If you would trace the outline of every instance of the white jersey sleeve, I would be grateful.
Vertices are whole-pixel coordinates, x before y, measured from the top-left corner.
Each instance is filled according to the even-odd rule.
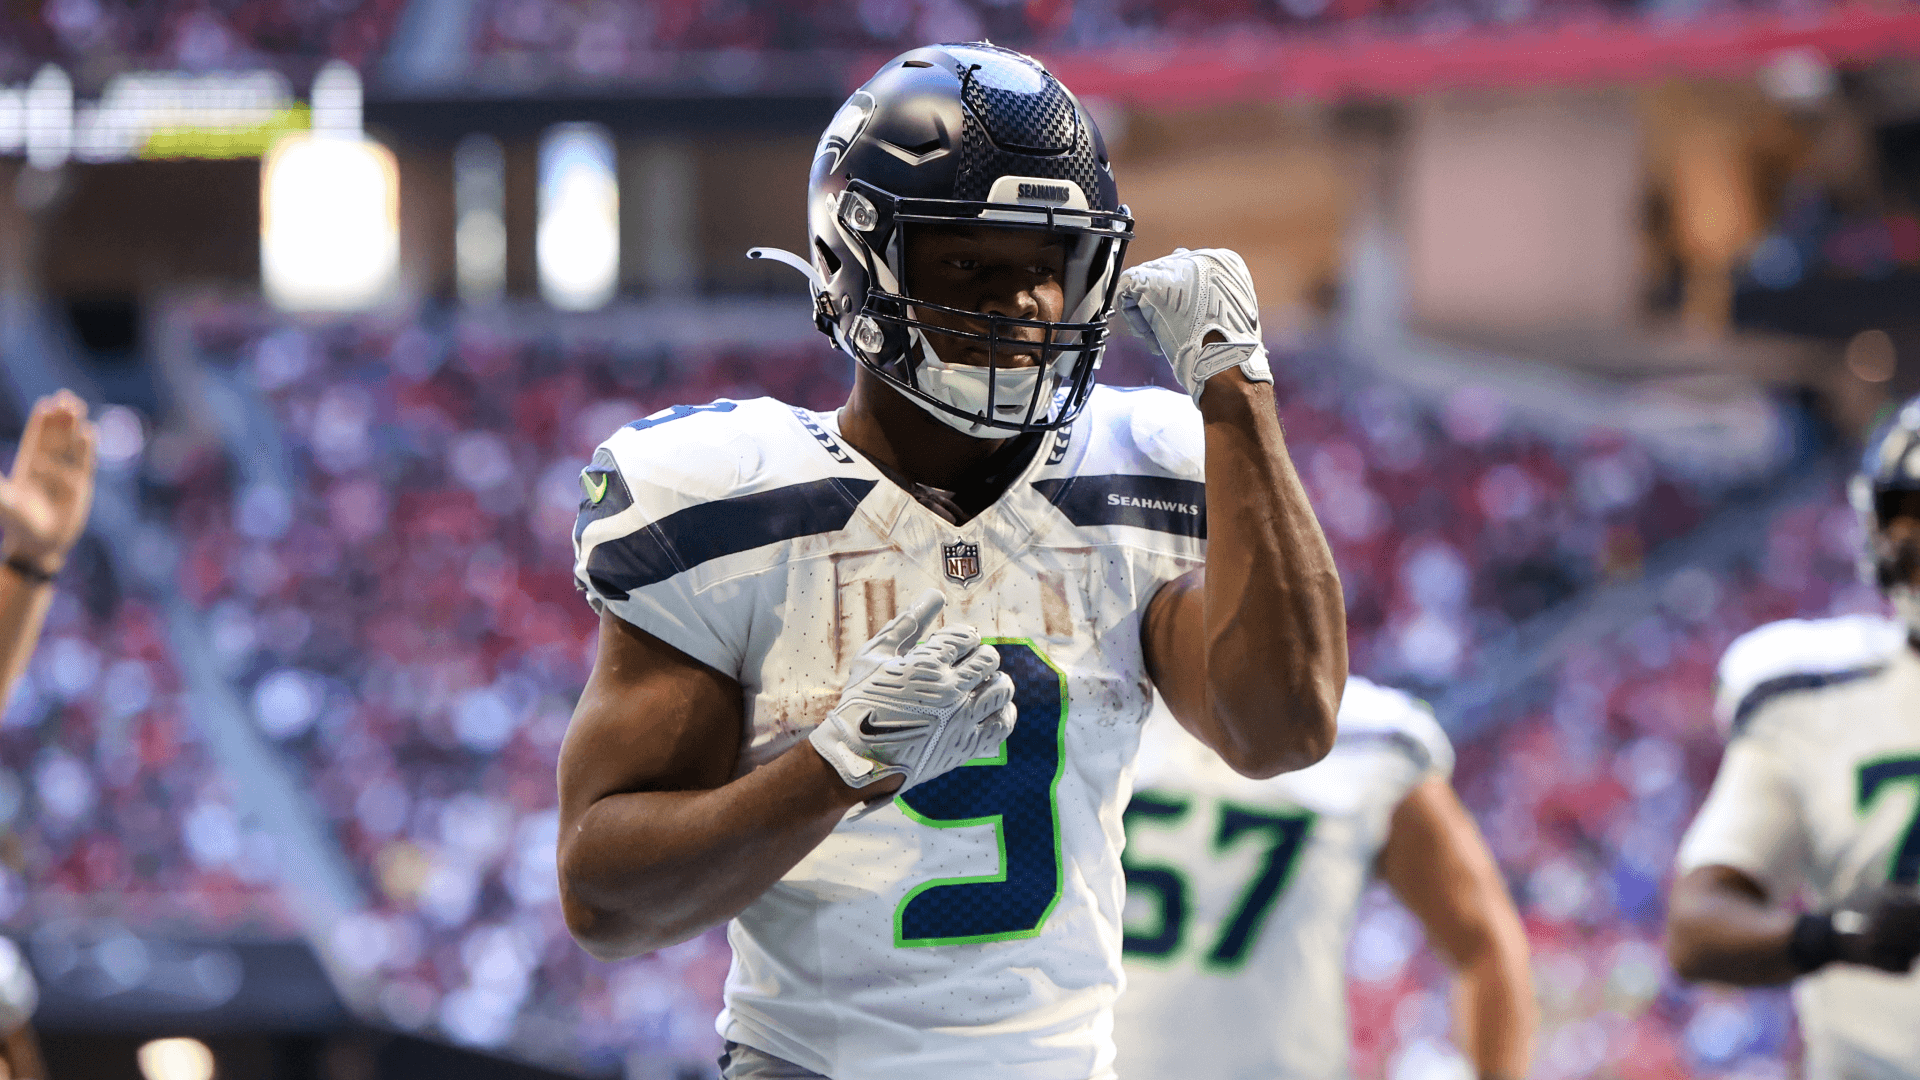
[[[1338,716],[1339,739],[1350,742],[1369,741],[1387,741],[1408,756],[1416,766],[1408,789],[1431,777],[1450,779],[1455,763],[1455,753],[1450,741],[1429,707],[1423,701],[1399,690],[1381,686],[1358,676],[1352,676],[1348,680]]]
[[[584,497],[574,530],[575,581],[596,611],[608,611],[722,673],[739,679],[760,610],[754,591],[733,584],[779,562],[787,538],[844,528],[872,483],[821,474],[806,455],[772,453],[764,433],[793,427],[795,411],[780,402],[764,399],[670,408],[624,426],[599,447],[581,479]],[[844,459],[845,451],[836,445],[826,448]]]
[[[1901,626],[1888,620],[1861,615],[1817,620],[1788,619],[1766,624],[1739,636],[1726,650],[1717,673],[1714,698],[1714,718],[1724,737],[1733,735],[1754,713],[1782,695],[1800,689],[1814,689],[1838,677],[1875,665],[1898,648],[1904,635]]]
[[[1682,873],[1713,864],[1732,867],[1758,880],[1777,896],[1802,882],[1811,853],[1807,814],[1795,769],[1805,771],[1803,740],[1795,725],[1794,711],[1807,693],[1846,684],[1881,666],[1903,638],[1897,626],[1883,619],[1854,616],[1819,620],[1786,620],[1764,625],[1735,640],[1723,657],[1716,681],[1715,721],[1731,740],[1709,795],[1683,840],[1676,861]]]
[[[1032,485],[1074,529],[1074,543],[1094,542],[1128,549],[1141,570],[1162,583],[1193,568],[1203,558],[1206,533],[1203,429],[1200,414],[1185,395],[1153,387],[1123,388],[1100,387],[1085,426],[1084,447],[1069,444],[1065,431],[1057,434]],[[1150,603],[1153,588],[1142,589],[1140,598]]]
[[[1803,873],[1808,847],[1798,800],[1776,748],[1762,736],[1750,735],[1735,740],[1726,752],[1708,798],[1684,836],[1676,859],[1681,874],[1712,865],[1732,867],[1760,882],[1774,897],[1784,896],[1796,887]]]

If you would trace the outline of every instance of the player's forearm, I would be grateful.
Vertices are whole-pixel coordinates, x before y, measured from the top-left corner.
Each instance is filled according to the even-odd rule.
[[[739,913],[824,840],[861,796],[846,786],[810,745],[804,741],[763,767],[711,791],[622,793],[603,798],[586,811],[573,835],[563,837],[559,854],[564,911],[575,938],[592,954],[606,960],[653,951],[693,938]]]
[[[1793,912],[1773,904],[1730,876],[1734,872],[1718,867],[1705,867],[1685,874],[1675,885],[1669,900],[1667,946],[1670,963],[1681,978],[1746,986],[1778,985],[1789,982],[1800,974],[1788,953],[1797,917]]]
[[[54,592],[51,582],[31,579],[10,566],[0,565],[0,703],[6,700],[34,651]],[[50,572],[58,566],[49,562],[44,569]]]
[[[1458,1045],[1473,1064],[1478,1078],[1518,1079],[1528,1074],[1537,1019],[1524,936],[1515,947],[1503,947],[1497,942],[1470,959],[1457,970],[1454,994]]]
[[[1205,437],[1209,547],[1204,578],[1206,722],[1217,730],[1209,742],[1236,771],[1264,777],[1313,764],[1331,748],[1347,666],[1344,601],[1332,555],[1286,451],[1270,384],[1249,382],[1235,369],[1212,378],[1201,400]]]

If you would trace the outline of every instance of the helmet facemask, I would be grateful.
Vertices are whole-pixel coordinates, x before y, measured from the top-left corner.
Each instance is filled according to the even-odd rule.
[[[848,184],[831,219],[846,248],[860,260],[867,284],[863,304],[840,345],[860,362],[941,421],[971,436],[986,437],[1053,429],[1072,421],[1089,398],[1109,330],[1108,321],[1132,222],[1124,212],[1091,212],[1077,185],[1033,178],[1001,177],[987,200],[901,199],[857,179]],[[964,309],[917,296],[907,273],[907,247],[939,227],[961,227],[989,234],[1003,230],[1041,237],[1060,246],[1061,319],[1052,321]]]

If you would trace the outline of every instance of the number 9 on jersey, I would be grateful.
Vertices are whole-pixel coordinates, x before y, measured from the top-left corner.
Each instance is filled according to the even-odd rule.
[[[896,948],[989,942],[1037,936],[1063,891],[1057,791],[1064,764],[1063,746],[1068,699],[1064,674],[1028,639],[986,638],[1001,654],[1001,668],[1014,682],[1018,720],[996,756],[972,760],[897,797],[896,804],[914,821],[934,828],[993,827],[998,849],[998,872],[989,875],[936,879],[916,885],[897,906],[894,922]]]

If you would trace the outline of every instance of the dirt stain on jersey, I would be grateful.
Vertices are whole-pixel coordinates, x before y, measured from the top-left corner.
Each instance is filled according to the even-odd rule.
[[[1043,629],[1048,638],[1070,640],[1074,634],[1065,576],[1060,571],[1041,571],[1038,576]]]
[[[892,575],[873,572],[880,568],[874,564],[881,552],[865,551],[833,554],[832,558],[834,571],[833,616],[833,658],[836,672],[844,674],[855,653],[898,613],[898,584]]]

